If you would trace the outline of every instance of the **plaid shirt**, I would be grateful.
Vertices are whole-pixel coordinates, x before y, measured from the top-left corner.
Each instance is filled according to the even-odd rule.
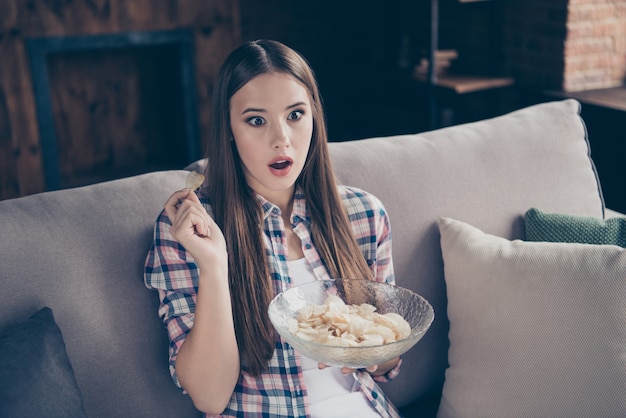
[[[145,267],[145,283],[147,287],[158,291],[161,302],[159,312],[168,331],[170,342],[170,372],[176,384],[180,387],[175,370],[175,362],[178,351],[193,325],[196,295],[198,287],[198,269],[193,259],[170,234],[171,223],[163,210],[156,222],[153,244],[148,254]],[[297,417],[309,415],[308,399],[298,354],[283,340],[278,338],[268,370],[256,378],[242,370],[229,404],[220,416],[233,417],[252,415],[264,417]],[[391,253],[391,233],[388,217],[381,202],[375,196],[356,188],[340,186],[339,191],[359,246],[377,281],[395,283]],[[291,280],[289,276],[286,251],[287,245],[284,226],[279,208],[257,194],[264,213],[263,234],[270,273],[277,293],[290,287]],[[301,240],[303,252],[318,280],[330,279],[329,274],[312,242],[310,232],[310,222],[303,193],[298,189],[295,195],[291,219],[293,230]],[[371,404],[383,417],[398,417],[398,412],[374,381],[384,382],[394,378],[399,372],[400,364],[383,376],[373,377],[365,371],[357,371],[357,384]],[[212,210],[207,200],[201,197],[201,202],[211,216]]]

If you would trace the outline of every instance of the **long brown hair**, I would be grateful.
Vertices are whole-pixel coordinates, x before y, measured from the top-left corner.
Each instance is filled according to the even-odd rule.
[[[284,73],[294,78],[306,88],[310,96],[313,116],[313,130],[311,143],[305,166],[297,181],[303,189],[311,219],[312,240],[331,276],[337,278],[371,277],[372,273],[358,247],[339,195],[327,147],[327,135],[322,102],[313,72],[308,63],[301,55],[279,42],[267,40],[257,40],[242,45],[230,54],[221,67],[214,90],[210,139],[207,145],[208,166],[206,172],[207,190],[214,212],[215,220],[224,233],[229,257],[229,280],[236,336],[242,365],[250,373],[258,375],[265,369],[274,352],[275,334],[267,313],[268,305],[274,295],[274,287],[269,274],[262,236],[262,210],[254,194],[246,182],[239,155],[232,139],[229,106],[230,99],[242,86],[258,75],[271,72]]]

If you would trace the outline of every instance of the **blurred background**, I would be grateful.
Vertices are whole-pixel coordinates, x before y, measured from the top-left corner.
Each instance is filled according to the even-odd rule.
[[[243,41],[264,38],[280,40],[303,54],[315,69],[326,108],[330,141],[336,141],[419,132],[494,117],[534,103],[570,97],[579,99],[608,207],[626,211],[619,180],[624,178],[622,163],[626,157],[626,0],[389,0],[385,1],[323,0],[298,2],[277,0],[0,0],[0,200],[56,189],[79,186],[160,169],[179,169],[203,155],[210,112],[210,98],[217,69],[227,54]]]

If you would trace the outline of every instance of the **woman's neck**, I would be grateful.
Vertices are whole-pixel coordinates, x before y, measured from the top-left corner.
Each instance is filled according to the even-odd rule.
[[[287,190],[270,193],[262,193],[256,192],[262,196],[268,201],[277,206],[281,210],[282,216],[285,222],[289,223],[289,220],[293,206],[294,196],[295,190],[295,186]]]

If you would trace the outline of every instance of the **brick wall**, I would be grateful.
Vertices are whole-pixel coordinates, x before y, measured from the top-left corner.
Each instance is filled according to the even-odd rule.
[[[565,65],[564,69],[563,90],[568,91],[575,91],[617,86],[623,84],[626,77],[626,0],[570,0],[568,7],[567,36],[564,47]]]
[[[519,83],[544,88],[561,90],[570,92],[618,86],[624,84],[626,76],[626,0],[528,0],[507,2],[503,15],[505,32],[504,33],[507,70],[514,75]]]

